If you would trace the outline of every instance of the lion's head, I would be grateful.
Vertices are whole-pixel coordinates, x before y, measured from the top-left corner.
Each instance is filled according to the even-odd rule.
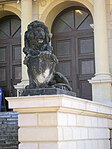
[[[46,47],[46,46],[48,47],[49,46],[50,38],[49,32],[47,26],[44,26],[46,25],[42,22],[38,21],[34,21],[28,25],[27,30],[25,33],[25,45],[24,52],[26,55],[28,51],[29,52],[28,50],[34,50],[32,51],[36,50],[43,51]]]

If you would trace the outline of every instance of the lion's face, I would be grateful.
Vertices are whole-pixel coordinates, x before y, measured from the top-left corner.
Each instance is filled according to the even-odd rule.
[[[29,46],[30,48],[34,48],[41,49],[41,48],[46,42],[46,38],[45,31],[41,28],[37,28],[29,32],[28,39]]]

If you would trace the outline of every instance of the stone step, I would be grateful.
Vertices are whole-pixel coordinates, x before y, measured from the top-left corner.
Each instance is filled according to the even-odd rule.
[[[0,149],[18,149],[18,113],[14,112],[0,112]]]

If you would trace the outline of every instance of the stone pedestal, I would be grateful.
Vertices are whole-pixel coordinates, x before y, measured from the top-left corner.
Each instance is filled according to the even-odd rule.
[[[103,103],[107,103],[111,102],[112,104],[112,81],[111,77],[112,76],[108,77],[104,75],[100,75],[102,76],[98,75],[96,76],[90,80],[89,81],[92,85],[92,96],[94,101]]]
[[[9,107],[15,111],[19,112],[19,117],[18,121],[19,129],[18,133],[19,137],[19,149],[110,149],[110,130],[112,127],[112,107],[98,103],[93,102],[66,95],[44,95],[40,96],[36,96],[18,97],[11,97],[7,98],[9,103]]]

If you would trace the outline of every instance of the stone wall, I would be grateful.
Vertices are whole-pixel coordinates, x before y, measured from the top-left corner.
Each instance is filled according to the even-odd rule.
[[[0,149],[17,149],[18,147],[18,133],[17,135],[18,131],[18,114],[15,112],[0,112]]]

